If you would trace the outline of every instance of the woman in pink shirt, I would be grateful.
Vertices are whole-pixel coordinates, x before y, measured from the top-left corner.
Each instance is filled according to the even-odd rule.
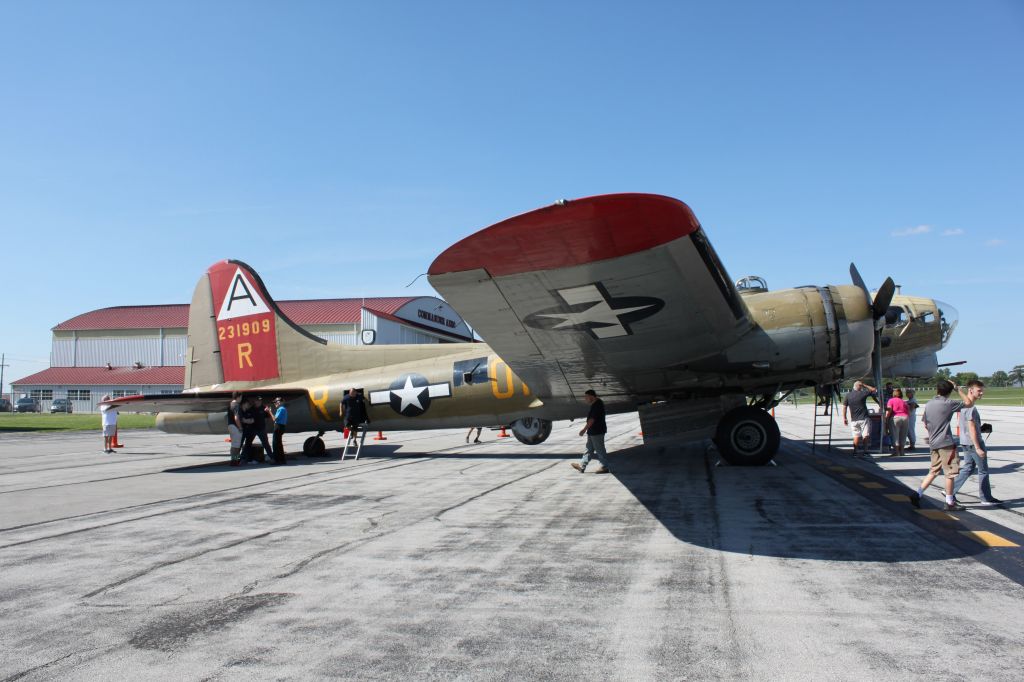
[[[886,420],[892,419],[892,423],[894,456],[902,456],[904,452],[904,446],[908,433],[909,409],[903,397],[901,388],[894,388],[893,395],[886,404]]]

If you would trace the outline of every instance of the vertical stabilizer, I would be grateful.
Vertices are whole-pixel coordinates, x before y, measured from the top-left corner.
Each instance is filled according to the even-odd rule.
[[[191,305],[189,320],[189,346],[187,354],[185,388],[229,384],[239,387],[283,381],[282,345],[294,349],[295,344],[311,344],[321,347],[327,343],[295,325],[282,314],[254,270],[241,261],[223,260],[211,266],[197,284]]]

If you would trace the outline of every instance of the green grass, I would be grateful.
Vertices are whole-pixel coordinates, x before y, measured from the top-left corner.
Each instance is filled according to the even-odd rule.
[[[978,404],[980,409],[986,405],[1003,406],[1024,406],[1024,388],[1016,387],[986,387],[984,396]]]
[[[88,431],[93,430],[99,432],[101,427],[99,414],[68,414],[0,413],[0,432],[25,432]],[[121,414],[118,420],[118,430],[145,428],[153,428],[155,424],[155,415],[137,414]]]

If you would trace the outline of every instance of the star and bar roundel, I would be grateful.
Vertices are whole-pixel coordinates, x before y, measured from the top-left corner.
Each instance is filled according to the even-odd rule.
[[[451,387],[449,383],[445,382],[431,384],[427,378],[419,374],[413,373],[408,373],[402,375],[393,381],[389,389],[370,392],[370,405],[377,405],[390,404],[391,408],[397,413],[407,417],[416,417],[426,412],[429,408],[432,400],[451,397]]]
[[[652,297],[627,297],[613,298],[601,282],[553,291],[554,295],[562,301],[561,305],[532,313],[524,319],[524,324],[537,329],[553,331],[585,331],[595,339],[603,339],[632,335],[631,324],[654,315],[664,307],[664,300]]]

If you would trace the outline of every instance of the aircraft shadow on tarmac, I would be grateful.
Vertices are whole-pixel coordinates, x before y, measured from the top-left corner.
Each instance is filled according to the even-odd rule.
[[[688,543],[731,553],[811,560],[890,563],[943,560],[981,553],[983,548],[958,548],[918,532],[912,522],[913,511],[909,504],[893,504],[881,497],[877,501],[848,489],[825,474],[798,464],[803,455],[783,452],[777,459],[779,467],[716,467],[717,457],[700,445],[681,449],[640,446],[612,454],[613,474],[675,538]]]
[[[716,467],[717,457],[698,444],[683,448],[662,448],[641,445],[612,452],[610,461],[614,477],[679,541],[730,553],[810,560],[890,563],[943,560],[978,554],[985,548],[955,547],[916,530],[910,505],[894,505],[853,492],[822,472],[799,465],[804,456],[786,451],[784,440],[777,467]],[[364,447],[360,460],[346,460],[353,463],[385,459],[490,459],[575,460],[564,453],[495,452],[484,443],[477,450],[401,455],[401,445],[380,444]],[[289,467],[311,467],[339,463],[341,447],[328,449],[324,457],[288,459]],[[169,473],[213,473],[228,468],[227,461],[167,469]],[[582,476],[566,467],[565,475],[584,483],[608,478],[587,473]]]

